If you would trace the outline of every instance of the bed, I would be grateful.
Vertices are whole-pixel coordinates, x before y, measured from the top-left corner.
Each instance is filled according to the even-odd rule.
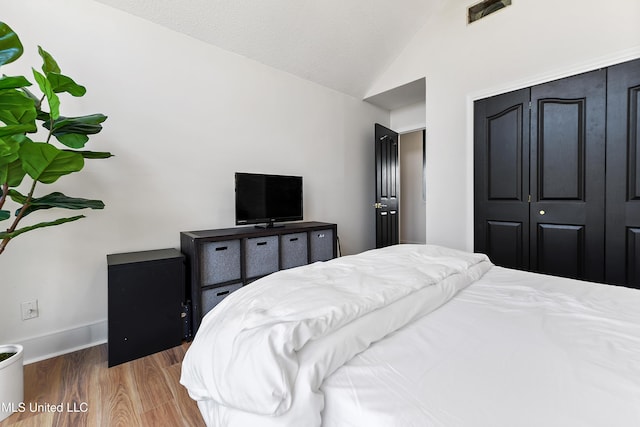
[[[209,426],[444,426],[451,427],[576,426],[640,427],[640,290],[572,280],[493,266],[486,256],[430,245],[398,245],[275,273],[234,292],[206,315],[183,361],[181,379]]]

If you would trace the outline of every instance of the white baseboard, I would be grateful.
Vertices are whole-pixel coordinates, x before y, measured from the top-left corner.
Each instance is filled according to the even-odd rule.
[[[107,342],[107,319],[101,321],[43,335],[25,339],[19,342],[24,348],[24,363],[28,364],[60,355],[105,343]]]

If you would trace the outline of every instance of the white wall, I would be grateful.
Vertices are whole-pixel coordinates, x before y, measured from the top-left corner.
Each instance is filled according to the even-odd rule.
[[[112,151],[114,159],[89,161],[82,174],[69,176],[41,191],[61,190],[68,195],[102,199],[107,205],[104,211],[89,211],[86,218],[74,223],[30,233],[13,240],[1,257],[0,342],[27,343],[26,359],[33,359],[106,340],[107,282],[106,254],[179,246],[179,231],[233,226],[233,172],[240,171],[304,175],[305,220],[337,222],[343,253],[355,253],[374,246],[372,205],[373,201],[373,122],[389,123],[389,113],[364,102],[216,48],[89,0],[4,0],[1,18],[19,34],[28,53],[17,63],[2,68],[2,73],[31,75],[30,67],[40,68],[35,45],[40,44],[57,59],[63,71],[88,88],[87,96],[79,100],[63,98],[63,116],[101,112],[109,116],[102,133],[95,136],[86,149]],[[40,317],[26,321],[20,319],[20,302],[38,298]]]
[[[519,0],[508,7],[470,25],[466,25],[466,9],[473,1],[454,0],[441,3],[442,7],[415,37],[385,74],[381,76],[369,91],[368,97],[426,76],[426,115],[427,197],[426,228],[427,242],[473,250],[473,150],[472,146],[473,100],[635,58],[640,57],[640,3],[636,0],[620,0],[610,7],[593,7],[580,0]]]

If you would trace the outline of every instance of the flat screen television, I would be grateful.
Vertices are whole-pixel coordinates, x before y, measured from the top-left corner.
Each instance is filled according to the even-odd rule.
[[[266,227],[272,227],[278,222],[303,220],[303,181],[301,176],[270,175],[266,174],[244,173],[236,172],[235,177],[235,211],[236,225],[255,224],[262,224]]]

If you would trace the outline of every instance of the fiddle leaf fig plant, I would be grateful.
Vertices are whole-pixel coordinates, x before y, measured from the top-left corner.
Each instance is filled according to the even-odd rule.
[[[21,234],[44,227],[48,227],[78,220],[85,215],[64,216],[54,220],[24,224],[25,218],[38,211],[52,208],[69,210],[92,209],[104,209],[103,201],[68,196],[58,191],[40,196],[36,196],[36,187],[56,182],[63,176],[82,171],[85,159],[103,159],[111,157],[111,153],[84,150],[90,135],[99,133],[107,117],[100,113],[77,117],[65,117],[60,114],[60,93],[78,97],[85,96],[86,88],[62,73],[58,64],[52,56],[40,46],[37,51],[42,59],[41,71],[32,68],[33,79],[41,95],[37,97],[32,91],[32,83],[25,76],[0,76],[0,223],[8,226],[0,226],[0,253],[1,255],[10,241]],[[24,49],[19,37],[7,24],[0,22],[0,67],[15,61],[22,56]]]

